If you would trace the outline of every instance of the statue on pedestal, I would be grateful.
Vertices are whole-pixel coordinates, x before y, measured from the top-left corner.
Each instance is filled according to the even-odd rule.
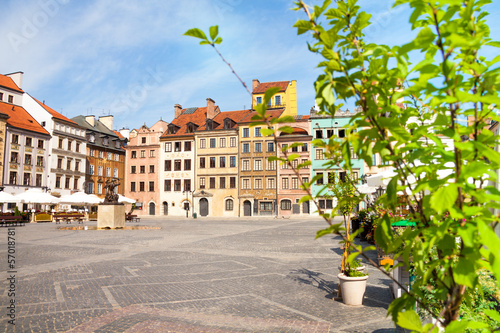
[[[118,199],[119,197],[117,193],[115,193],[115,188],[120,185],[120,181],[117,179],[113,179],[111,180],[106,180],[105,186],[104,187],[105,191],[106,195],[105,193],[104,203],[110,203],[114,204],[118,203]]]

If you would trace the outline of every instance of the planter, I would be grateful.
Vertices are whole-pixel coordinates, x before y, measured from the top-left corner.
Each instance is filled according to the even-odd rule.
[[[356,306],[357,305],[362,305],[363,298],[366,288],[366,282],[368,278],[368,275],[360,277],[348,277],[341,273],[338,276],[340,283],[342,297],[344,304]]]

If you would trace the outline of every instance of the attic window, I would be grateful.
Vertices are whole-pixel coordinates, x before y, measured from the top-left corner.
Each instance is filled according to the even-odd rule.
[[[169,126],[168,129],[168,134],[175,134],[176,132],[175,126]]]
[[[231,127],[231,121],[228,119],[227,118],[224,125],[224,129],[230,129]]]
[[[103,137],[103,144],[105,145],[109,145],[109,138],[105,137],[104,139]]]
[[[193,133],[193,125],[191,124],[189,124],[187,128],[187,132],[189,133]]]
[[[92,144],[93,143],[95,142],[95,136],[94,135],[90,135],[89,140]]]
[[[212,120],[208,119],[210,120],[207,120],[206,126],[207,130],[213,130],[213,125]]]

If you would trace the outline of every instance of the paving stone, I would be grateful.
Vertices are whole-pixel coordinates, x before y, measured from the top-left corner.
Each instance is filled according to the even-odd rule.
[[[324,221],[312,218],[283,220],[268,218],[243,218],[239,219],[209,218],[146,218],[141,219],[140,225],[162,227],[158,230],[59,230],[57,225],[49,223],[29,225],[16,229],[16,259],[18,263],[16,277],[16,326],[9,325],[7,316],[0,317],[0,331],[13,332],[208,332],[394,332],[394,326],[386,314],[391,298],[388,279],[374,267],[367,265],[370,273],[363,307],[349,307],[335,300],[338,284],[337,274],[341,256],[338,236],[326,236],[314,241],[316,231],[325,226]],[[2,306],[8,304],[6,230],[0,230],[0,266],[1,270],[0,299]],[[96,222],[85,222],[87,226]]]

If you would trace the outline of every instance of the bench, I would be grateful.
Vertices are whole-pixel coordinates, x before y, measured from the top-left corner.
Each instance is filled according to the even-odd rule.
[[[27,221],[23,221],[23,217],[21,216],[4,215],[0,216],[0,227],[8,227],[25,226],[26,222]]]
[[[47,213],[37,213],[39,214],[35,214],[35,219],[34,217],[35,222],[52,222],[52,215],[51,215]]]
[[[135,222],[140,222],[140,218],[136,215],[126,214],[126,221]]]
[[[60,224],[62,220],[66,221],[67,224],[71,224],[71,222],[75,220],[76,221],[79,223],[83,223],[84,214],[54,214],[53,216],[53,220],[54,220],[56,224]]]

